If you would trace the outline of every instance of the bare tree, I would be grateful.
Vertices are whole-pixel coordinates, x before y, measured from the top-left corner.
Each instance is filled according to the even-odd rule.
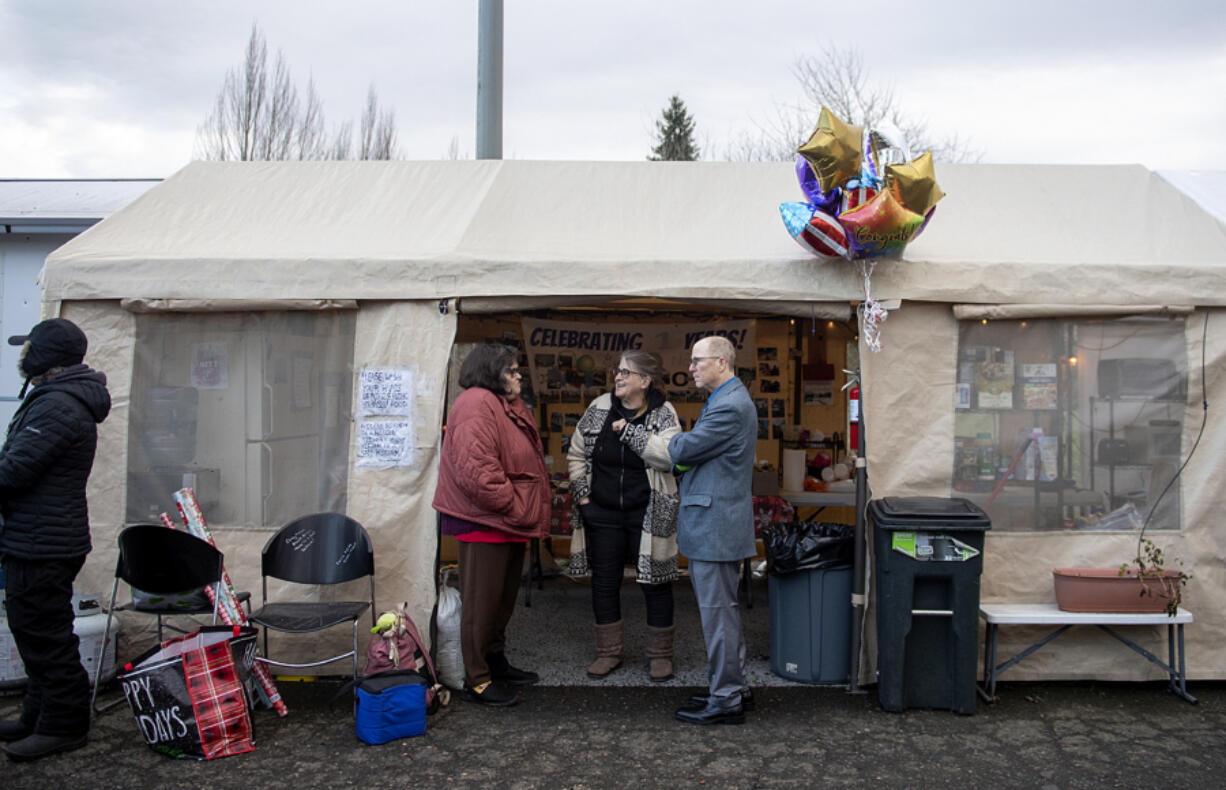
[[[753,130],[740,132],[726,144],[723,158],[732,161],[793,161],[796,156],[796,150],[810,135],[816,119],[816,114],[798,106],[782,104],[776,104],[770,117],[753,121]]]
[[[372,83],[368,90],[366,105],[361,121],[359,158],[365,160],[385,160],[393,158],[396,134],[393,111],[380,111],[375,89]]]
[[[307,160],[327,159],[328,148],[322,103],[317,94],[312,77],[308,80],[307,95],[300,123],[296,131],[296,149],[300,159]]]
[[[328,139],[323,109],[312,79],[308,81],[305,102],[300,101],[299,93],[282,53],[278,52],[270,76],[266,43],[257,25],[253,24],[242,67],[228,71],[213,110],[198,129],[195,146],[197,158],[219,160],[258,161],[283,160],[348,159],[352,150],[352,123],[341,123],[332,139]],[[359,156],[364,159],[389,159],[395,156],[396,130],[393,111],[380,111],[373,84],[368,91],[366,107],[362,120]]]
[[[458,135],[453,135],[448,146],[447,152],[444,158],[450,160],[471,159],[472,157],[470,153],[466,151],[461,151],[459,139]]]
[[[904,112],[896,99],[893,89],[875,82],[865,67],[861,53],[853,48],[826,46],[817,55],[800,57],[791,68],[806,97],[801,105],[777,104],[772,117],[755,124],[755,130],[733,139],[727,150],[727,158],[735,160],[763,159],[772,160],[789,160],[794,158],[796,149],[811,133],[821,107],[826,106],[841,119],[851,124],[876,128],[887,122],[901,131],[914,155],[930,149],[936,160],[954,162],[977,161],[982,154],[971,148],[956,135],[937,138],[929,131],[925,122]]]

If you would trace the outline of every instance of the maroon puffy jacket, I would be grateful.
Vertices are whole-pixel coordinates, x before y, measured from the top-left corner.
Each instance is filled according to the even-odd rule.
[[[500,530],[521,538],[545,537],[548,533],[550,510],[550,483],[533,414],[520,399],[510,403],[503,397],[483,388],[472,386],[459,395],[449,414],[441,453],[438,482],[432,507],[443,513]]]

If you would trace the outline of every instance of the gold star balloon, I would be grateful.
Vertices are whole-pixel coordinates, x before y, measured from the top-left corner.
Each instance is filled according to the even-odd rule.
[[[887,190],[893,192],[897,200],[909,210],[923,216],[945,195],[936,183],[931,150],[908,163],[896,165],[887,165],[885,180]]]
[[[807,160],[817,177],[818,184],[823,193],[828,193],[833,189],[842,185],[859,174],[861,165],[861,148],[862,128],[844,123],[823,105],[817,126],[808,141],[798,148],[796,152]]]

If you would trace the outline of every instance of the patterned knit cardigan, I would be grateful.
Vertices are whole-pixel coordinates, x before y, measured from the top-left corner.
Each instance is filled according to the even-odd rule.
[[[676,483],[671,472],[672,464],[667,451],[669,439],[680,431],[678,416],[668,401],[648,412],[643,424],[627,424],[619,438],[644,460],[651,493],[645,514],[636,567],[637,582],[647,584],[670,582],[678,577],[676,530],[679,497]],[[590,571],[587,555],[585,529],[577,502],[590,495],[593,451],[596,441],[607,420],[612,404],[611,394],[605,393],[594,399],[578,423],[568,451],[568,464],[572,501],[571,518],[572,528],[569,573],[574,576],[587,575]]]

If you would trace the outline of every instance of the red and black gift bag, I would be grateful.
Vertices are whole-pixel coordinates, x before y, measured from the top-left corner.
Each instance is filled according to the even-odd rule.
[[[166,641],[125,666],[118,678],[146,743],[156,751],[176,758],[211,759],[243,753],[255,749],[251,713],[255,692],[252,674],[256,651],[256,629],[249,627],[207,626],[187,635]]]

